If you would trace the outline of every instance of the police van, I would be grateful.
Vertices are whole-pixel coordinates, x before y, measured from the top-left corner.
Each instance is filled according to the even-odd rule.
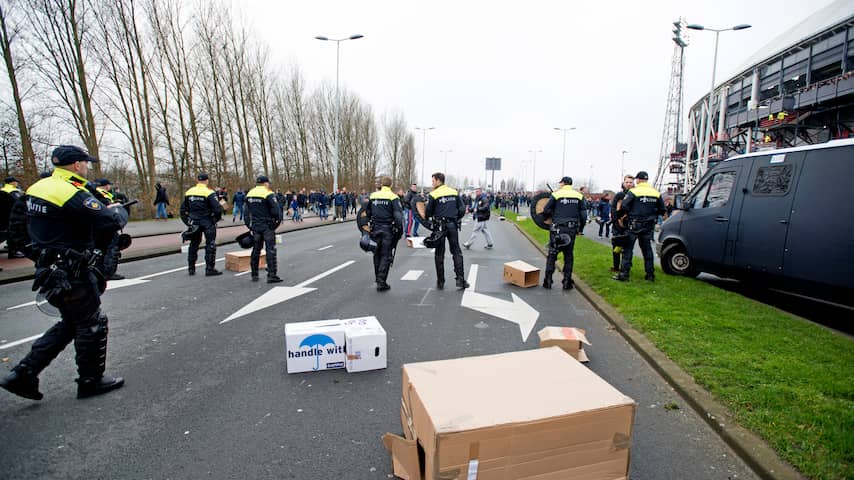
[[[854,291],[854,138],[820,144],[757,152],[733,157],[715,165],[689,193],[674,197],[674,214],[662,225],[657,243],[662,269],[672,275],[695,276],[701,272],[752,282],[759,285],[852,304]]]

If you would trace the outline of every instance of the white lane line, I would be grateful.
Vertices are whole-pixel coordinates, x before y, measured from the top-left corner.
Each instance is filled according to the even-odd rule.
[[[333,245],[329,245],[322,247],[316,250],[318,251],[322,251],[333,247]]]
[[[119,281],[120,282],[125,282],[119,285],[124,286],[131,286],[141,283],[135,281],[140,281],[164,275],[181,271],[186,271],[187,267],[185,266],[151,274],[131,279]],[[35,305],[35,301],[25,303],[6,308],[7,311]],[[205,262],[204,261],[194,265],[197,267],[204,266]],[[214,260],[217,262],[223,261],[224,257]],[[109,289],[109,282],[108,287]]]
[[[241,272],[234,275],[236,277],[245,275],[251,273],[251,270],[246,270],[248,271]]]
[[[410,270],[400,279],[403,281],[413,281],[418,280],[419,277],[423,274],[423,270]]]
[[[340,265],[307,280],[294,286],[297,287],[305,287],[310,284],[327,276],[351,265],[356,262],[354,260],[350,260]]]
[[[36,340],[41,337],[44,333],[40,334],[29,337],[19,340],[13,342],[7,343],[0,345],[0,350],[9,348],[25,343]]]

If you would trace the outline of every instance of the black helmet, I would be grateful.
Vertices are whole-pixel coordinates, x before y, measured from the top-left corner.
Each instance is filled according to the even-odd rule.
[[[444,240],[444,233],[438,230],[434,230],[429,236],[424,239],[423,244],[426,248],[437,248]]]
[[[377,244],[370,237],[369,233],[363,233],[360,240],[359,245],[362,250],[366,252],[376,252],[377,248]]]
[[[555,236],[554,245],[558,248],[562,248],[567,246],[571,244],[572,240],[573,240],[571,235],[566,233],[562,233]]]
[[[247,231],[240,235],[235,239],[239,246],[245,249],[253,247],[253,240],[251,232]]]

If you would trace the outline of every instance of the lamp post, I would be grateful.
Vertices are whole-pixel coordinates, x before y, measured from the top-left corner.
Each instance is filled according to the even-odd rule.
[[[538,149],[528,150],[528,152],[533,154],[532,167],[532,196],[536,190],[536,157],[537,153],[541,153],[542,151],[541,149],[537,150]]]
[[[569,131],[576,130],[576,127],[562,128],[558,127],[554,127],[554,130],[563,132],[563,146],[562,163],[561,176],[566,176],[565,167],[566,142],[566,133]]]
[[[704,147],[703,160],[702,165],[704,167],[695,173],[698,178],[703,172],[708,164],[710,149],[710,144],[711,124],[713,117],[712,106],[715,82],[716,67],[719,39],[719,33],[726,31],[733,31],[746,29],[752,26],[748,24],[741,24],[725,29],[715,29],[696,24],[688,24],[687,28],[695,30],[706,30],[715,32],[715,45],[713,61],[713,67],[711,81],[711,85],[708,100],[707,119],[703,137]]]
[[[622,185],[623,178],[625,177],[624,162],[625,154],[630,152],[626,150],[622,150],[621,155],[621,176],[620,181]]]
[[[440,150],[439,152],[444,154],[444,172],[443,172],[447,177],[448,173],[448,166],[447,162],[448,158],[448,153],[452,153],[453,152],[452,148],[447,150]]]
[[[315,39],[323,41],[331,41],[336,43],[336,111],[335,134],[335,157],[333,175],[333,192],[337,192],[338,188],[338,174],[340,154],[340,98],[339,83],[340,43],[343,41],[363,38],[362,34],[355,34],[348,37],[337,39],[333,39],[323,36],[316,36]]]
[[[428,127],[424,128],[415,126],[415,130],[422,130],[422,165],[420,181],[422,182],[426,182],[424,175],[425,169],[425,164],[426,142],[426,134],[428,130],[434,130],[436,127]]]

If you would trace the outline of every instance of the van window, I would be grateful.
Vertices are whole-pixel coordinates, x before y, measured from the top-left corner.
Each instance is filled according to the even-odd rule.
[[[757,171],[753,187],[753,194],[757,195],[774,196],[782,196],[787,193],[794,173],[794,165],[790,164],[784,165],[777,165],[761,167]]]
[[[693,208],[697,209],[702,208],[715,208],[725,206],[729,199],[736,177],[736,172],[730,171],[728,172],[720,172],[713,175],[700,190],[693,200]]]

